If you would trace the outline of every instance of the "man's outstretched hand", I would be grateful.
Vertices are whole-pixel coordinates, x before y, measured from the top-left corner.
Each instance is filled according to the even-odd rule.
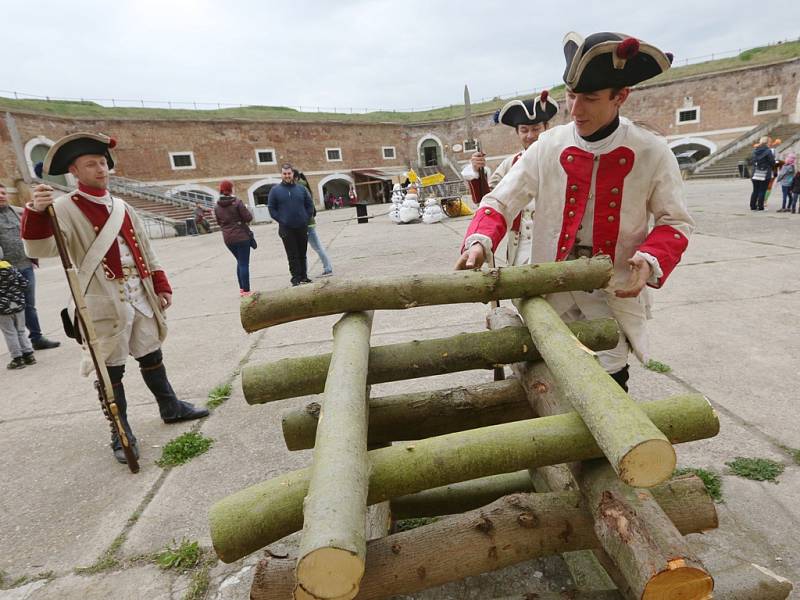
[[[622,298],[629,298],[638,296],[651,276],[652,269],[649,263],[642,256],[635,256],[628,260],[629,267],[631,271],[631,275],[627,283],[627,287],[615,291],[616,296]]]
[[[460,257],[455,265],[455,270],[467,270],[480,268],[485,260],[485,253],[483,247],[480,243],[475,243],[468,248]]]

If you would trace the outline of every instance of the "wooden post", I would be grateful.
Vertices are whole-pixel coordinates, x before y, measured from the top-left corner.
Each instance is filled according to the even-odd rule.
[[[363,279],[334,278],[304,286],[257,293],[241,302],[241,322],[246,331],[253,332],[264,328],[305,318],[348,312],[384,309],[405,309],[421,306],[474,302],[533,296],[560,291],[591,290],[606,287],[614,269],[608,256],[573,261],[536,264],[483,271],[478,270],[431,274]]]
[[[636,487],[651,487],[668,479],[673,472],[676,464],[675,451],[665,436],[646,416],[641,409],[604,370],[594,356],[570,331],[544,298],[527,298],[519,302],[520,311],[534,342],[551,372],[562,395],[581,416],[612,466],[623,482]]]
[[[590,432],[576,413],[497,425],[399,444],[369,452],[371,464],[368,504],[378,503],[391,498],[453,483],[526,468],[596,458],[603,456]],[[212,542],[219,557],[226,563],[236,560],[299,529],[302,525],[302,502],[308,490],[309,469],[301,469],[252,486],[222,499],[211,507],[209,517]],[[669,433],[672,442],[677,443],[712,437],[719,431],[719,422],[709,403],[701,394],[674,397],[641,405],[654,424]]]
[[[461,334],[447,338],[401,343],[374,347],[370,349],[368,383],[373,384],[478,369],[492,369],[498,364],[541,360],[526,327],[508,328],[502,331],[488,331]],[[283,359],[275,362],[245,367],[242,372],[242,386],[246,401],[251,405],[322,392],[330,361],[330,353],[313,356]],[[588,347],[599,350],[615,347],[618,337],[618,326],[612,318],[595,321],[577,322],[570,325],[570,331]]]
[[[307,496],[304,501],[304,525],[299,547],[296,574],[298,587],[313,600],[344,599],[349,600],[355,596],[364,571],[368,482],[367,433],[368,412],[366,380],[373,313],[348,313],[334,327],[334,344],[318,428]]]

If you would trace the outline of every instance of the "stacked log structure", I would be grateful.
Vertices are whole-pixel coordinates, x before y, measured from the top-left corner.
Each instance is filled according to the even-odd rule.
[[[437,275],[355,280],[331,280],[276,293],[256,294],[242,302],[242,324],[248,332],[304,318],[345,313],[334,329],[333,352],[245,367],[241,384],[250,405],[321,393],[321,401],[289,408],[281,420],[288,450],[313,449],[312,465],[251,486],[217,502],[209,513],[212,542],[220,559],[232,562],[302,529],[299,547],[288,556],[270,556],[258,563],[251,591],[254,600],[312,600],[377,599],[415,592],[541,556],[562,554],[570,567],[593,570],[607,582],[602,589],[577,589],[551,598],[686,600],[711,598],[715,581],[687,546],[684,535],[717,527],[716,510],[701,481],[693,475],[670,479],[675,463],[673,444],[713,437],[720,427],[715,413],[703,395],[689,394],[637,404],[599,367],[594,353],[617,345],[619,330],[613,319],[565,324],[540,296],[550,293],[603,288],[611,277],[611,263],[605,256],[566,262]],[[406,310],[425,305],[489,301],[515,298],[523,318],[499,311],[486,332],[373,347],[369,343],[372,310]],[[472,386],[372,398],[369,385],[474,369],[490,369],[510,364],[514,378]],[[737,598],[786,598],[786,582],[757,567],[746,565],[720,575],[716,589],[736,590]],[[429,516],[442,517],[417,529],[386,535],[390,514],[392,519]]]

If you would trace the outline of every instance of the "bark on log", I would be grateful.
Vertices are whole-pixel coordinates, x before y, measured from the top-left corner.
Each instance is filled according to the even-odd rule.
[[[296,573],[297,585],[304,593],[295,596],[309,596],[315,600],[342,599],[349,600],[355,596],[364,571],[366,544],[367,497],[369,482],[369,468],[367,450],[368,403],[366,382],[373,313],[345,314],[333,328],[333,351],[325,387],[323,407],[317,432],[308,492],[303,504],[304,524],[299,547]]]
[[[421,517],[431,517],[454,514],[476,509],[491,503],[504,496],[516,493],[533,492],[533,486],[527,469],[513,473],[506,473],[453,484],[394,498],[390,501],[392,512],[396,519],[403,519]]]
[[[498,425],[400,444],[370,452],[371,470],[368,502],[372,504],[395,497],[458,482],[526,468],[601,457],[602,453],[588,429],[576,413]],[[225,562],[236,560],[299,529],[302,525],[302,502],[308,490],[308,469],[303,469],[257,484],[224,498],[211,507],[209,516],[212,541],[218,556]],[[719,422],[709,403],[701,394],[678,396],[641,405],[650,419],[677,443],[712,437],[718,433]]]
[[[369,444],[376,444],[404,440],[415,440],[459,431],[532,418],[533,414],[523,388],[517,380],[510,379],[467,387],[462,386],[446,389],[373,398],[369,399]],[[313,448],[319,414],[320,404],[313,401],[304,407],[288,409],[282,416],[282,425],[285,444],[290,451]]]
[[[501,568],[530,559],[566,551],[595,547],[598,543],[588,509],[583,506],[578,492],[564,492],[556,494],[518,494],[507,496],[484,508],[447,518],[426,526],[368,542],[366,571],[356,600],[377,600],[399,594],[405,594]],[[673,518],[673,509],[679,509],[674,516],[677,525],[684,531],[702,531],[711,525],[701,517],[709,513],[697,504],[710,501],[707,496],[695,495],[683,496],[684,490],[703,486],[698,478],[689,478],[676,486],[666,485],[657,487],[659,500],[664,500],[664,510]],[[271,559],[259,562],[251,590],[251,600],[284,600],[293,585],[291,560]]]
[[[712,597],[714,582],[702,564],[690,549],[686,541],[654,499],[649,490],[632,488],[621,484],[606,460],[583,462],[579,482],[594,520],[596,534],[606,552],[622,573],[626,586],[616,585],[624,595],[643,600],[661,600],[679,597],[688,600],[706,600]],[[707,519],[717,528],[716,511]],[[708,505],[713,506],[709,496]]]
[[[519,307],[534,342],[551,372],[562,395],[581,416],[621,480],[634,487],[650,487],[668,479],[675,469],[676,457],[674,449],[667,439],[646,416],[638,405],[609,377],[591,352],[575,338],[547,301],[542,298],[528,298],[520,301]]]
[[[311,317],[368,310],[406,309],[418,306],[478,302],[521,297],[530,297],[560,291],[591,290],[605,287],[612,276],[612,265],[607,256],[564,262],[546,263],[487,270],[459,271],[443,273],[363,279],[332,278],[309,285],[263,293],[258,291],[241,303],[240,315],[243,328],[249,333],[275,325]]]
[[[478,369],[490,369],[499,364],[540,360],[540,356],[533,343],[527,328],[522,328],[459,334],[453,337],[377,346],[370,349],[368,383],[373,384]],[[318,393],[323,390],[330,360],[330,353],[313,356],[283,359],[274,362],[248,366],[242,371],[242,387],[246,400],[250,405]],[[619,333],[617,324],[612,318],[593,321],[577,322],[570,325],[570,330],[585,346],[598,350],[616,346]]]

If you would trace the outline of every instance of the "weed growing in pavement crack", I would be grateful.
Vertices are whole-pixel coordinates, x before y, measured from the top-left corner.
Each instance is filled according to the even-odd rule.
[[[203,552],[197,541],[191,541],[184,539],[177,545],[173,539],[173,545],[168,547],[156,554],[155,560],[162,569],[175,569],[185,571],[194,568],[201,560]]]
[[[664,374],[669,372],[672,370],[670,366],[664,363],[654,360],[650,360],[646,363],[645,367],[650,370],[655,372]]]
[[[231,383],[226,383],[217,386],[210,391],[208,395],[208,400],[206,404],[207,409],[214,409],[220,406],[230,398],[232,387]]]
[[[162,450],[162,457],[155,463],[162,467],[174,466],[186,463],[193,458],[206,453],[213,443],[213,440],[204,436],[198,432],[189,431],[172,440],[166,444]]]
[[[758,481],[770,481],[778,484],[777,478],[784,470],[786,465],[769,459],[757,458],[736,457],[732,462],[725,463],[735,475],[748,479]]]
[[[694,468],[689,467],[677,469],[672,476],[677,476],[692,473],[699,477],[703,482],[706,489],[713,500],[718,503],[722,502],[722,481],[721,477],[712,471],[700,468]]]

